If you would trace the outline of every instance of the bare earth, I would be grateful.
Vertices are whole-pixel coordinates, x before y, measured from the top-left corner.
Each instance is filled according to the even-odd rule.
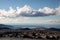
[[[52,39],[56,40],[60,40],[60,29],[39,29],[41,28],[31,29],[26,28],[24,29],[20,29],[16,30],[15,28],[15,30],[9,29],[10,30],[6,29],[0,30],[0,40],[48,40],[49,39],[54,40]]]
[[[22,38],[0,38],[0,40],[46,40],[44,39],[34,39]]]
[[[13,38],[7,37],[3,37],[1,38],[0,39],[1,40],[60,40],[60,39],[35,39],[23,38],[15,38],[11,37]]]

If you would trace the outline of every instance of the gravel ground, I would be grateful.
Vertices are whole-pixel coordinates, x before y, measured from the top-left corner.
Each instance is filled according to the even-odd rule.
[[[0,40],[41,40],[39,39],[33,39],[21,38],[0,38]]]
[[[0,40],[48,40],[48,39],[28,39],[28,38],[0,38]],[[54,39],[54,40],[58,40],[58,39]],[[60,39],[59,40],[60,40]]]

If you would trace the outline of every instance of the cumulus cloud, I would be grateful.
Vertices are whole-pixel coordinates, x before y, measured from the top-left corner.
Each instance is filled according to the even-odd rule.
[[[56,15],[60,15],[60,6],[57,8],[55,8],[55,13]]]
[[[40,8],[39,11],[43,13],[50,14],[48,13],[53,13],[54,9],[49,8],[47,7],[43,7],[45,8]]]
[[[16,10],[15,10],[11,7],[10,6],[8,11],[7,11],[4,9],[0,9],[0,17],[15,17],[16,15]]]
[[[41,8],[37,10],[35,10],[29,6],[27,5],[23,6],[25,7],[16,7],[16,9],[14,9],[11,7],[10,6],[8,11],[7,11],[4,9],[0,9],[0,17],[6,17],[10,18],[19,17],[34,17],[45,16],[56,15],[60,15],[60,6],[54,9],[47,7]]]

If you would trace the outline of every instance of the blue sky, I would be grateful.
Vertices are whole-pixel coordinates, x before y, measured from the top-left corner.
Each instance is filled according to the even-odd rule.
[[[9,24],[13,23],[14,25],[14,23],[17,24],[23,24],[27,23],[34,24],[57,24],[55,23],[60,24],[60,0],[0,0],[0,23],[8,23],[6,24],[10,23]]]
[[[27,4],[28,6],[29,4],[32,8],[37,9],[47,6],[47,7],[54,8],[58,7],[60,4],[60,0],[0,0],[0,8],[4,8],[7,9],[11,6],[14,8],[18,7],[17,6],[21,7]]]

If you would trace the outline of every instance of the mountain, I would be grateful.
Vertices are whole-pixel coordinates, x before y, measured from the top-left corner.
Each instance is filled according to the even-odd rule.
[[[49,28],[48,30],[56,31],[60,31],[60,29],[56,28]]]
[[[13,26],[10,25],[0,24],[0,29],[11,29]]]
[[[32,30],[29,28],[20,28],[20,30]]]

